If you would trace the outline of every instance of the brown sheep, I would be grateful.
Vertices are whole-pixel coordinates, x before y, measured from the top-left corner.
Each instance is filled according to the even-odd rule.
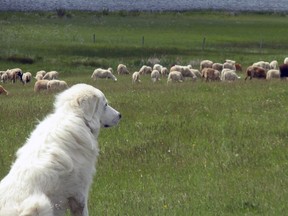
[[[212,68],[204,68],[202,71],[202,76],[205,80],[207,83],[210,79],[210,81],[220,81],[220,73],[219,71]]]
[[[246,75],[245,80],[249,77],[250,77],[250,81],[253,77],[255,78],[262,79],[260,78],[265,79],[266,79],[266,74],[265,69],[261,68],[262,67],[253,66],[249,66],[246,71]]]
[[[5,89],[4,88],[4,87],[0,85],[0,95],[4,93],[6,95],[8,95],[9,94],[7,90]]]
[[[34,87],[34,92],[39,92],[41,90],[47,90],[47,85],[49,81],[50,80],[39,80],[35,82]]]

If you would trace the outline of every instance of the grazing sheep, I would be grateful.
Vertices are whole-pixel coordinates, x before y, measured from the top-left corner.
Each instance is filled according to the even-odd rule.
[[[288,64],[288,58],[287,56],[284,60],[284,64]]]
[[[230,64],[232,63],[225,62],[223,65],[223,69],[228,69],[236,71],[236,69],[235,64]]]
[[[216,70],[221,71],[223,70],[223,64],[219,63],[213,63],[212,68]]]
[[[242,65],[238,63],[235,63],[236,72],[237,71],[242,72],[243,70],[242,69]]]
[[[219,71],[212,68],[204,68],[202,71],[202,76],[205,80],[207,83],[210,79],[210,81],[219,81],[220,79],[220,73]]]
[[[40,92],[42,90],[47,90],[47,85],[49,81],[50,80],[39,80],[35,82],[34,87],[34,92]]]
[[[41,74],[36,74],[36,76],[34,78],[37,80],[42,80],[43,79],[43,75]]]
[[[213,62],[209,60],[204,60],[200,62],[200,71],[201,71],[205,68],[212,68]]]
[[[236,73],[234,70],[228,69],[223,69],[221,73],[221,81],[234,81],[240,79],[240,78]]]
[[[280,76],[280,71],[277,69],[272,69],[268,71],[266,75],[266,79],[268,80],[274,78],[278,78],[279,80]]]
[[[49,80],[47,84],[47,90],[52,91],[59,90],[63,90],[68,88],[68,86],[66,82],[62,80]]]
[[[1,82],[6,83],[8,80],[8,74],[6,72],[2,74],[1,77]]]
[[[32,77],[32,74],[29,72],[25,72],[24,74],[23,72],[22,79],[23,84],[26,84],[31,81]]]
[[[161,72],[160,72],[162,76],[167,76],[169,72],[167,68],[166,67],[162,67],[161,70]]]
[[[265,69],[264,69],[261,67],[253,66],[249,66],[246,71],[246,75],[245,79],[246,81],[248,77],[250,77],[250,81],[253,77],[255,78],[262,79],[260,78],[266,79],[266,73]]]
[[[265,71],[266,72],[271,69],[270,67],[270,63],[268,62],[260,61],[255,63],[251,66],[258,67],[260,67],[264,69]]]
[[[112,70],[113,69],[109,68],[106,70],[107,69],[98,68],[97,69],[96,68],[91,76],[91,77],[93,80],[97,80],[97,78],[101,78],[101,79],[105,78],[107,79],[111,79],[115,81],[117,81],[117,78],[113,75]]]
[[[8,95],[9,94],[7,90],[2,86],[0,84],[0,95],[3,94]]]
[[[182,73],[179,71],[171,71],[168,76],[167,83],[172,82],[183,82],[184,80]]]
[[[161,71],[163,67],[163,66],[159,64],[155,64],[153,67],[153,70],[158,70],[159,73],[161,73]]]
[[[152,72],[152,68],[149,66],[143,65],[140,69],[139,71],[141,75],[146,74],[151,74]]]
[[[49,80],[58,79],[58,76],[60,74],[56,71],[49,71],[51,72],[47,72],[43,77],[44,80]]]
[[[278,61],[274,60],[270,62],[270,69],[278,69]]]
[[[15,83],[17,79],[21,79],[19,80],[22,81],[21,76],[22,78],[22,74],[23,74],[21,69],[19,68],[13,68],[15,69],[10,69],[9,71],[9,68],[6,72],[8,76],[8,80],[11,80],[12,83]]]
[[[202,76],[201,72],[197,69],[190,69],[196,76],[197,78],[201,78]]]
[[[36,71],[36,75],[41,74],[43,77],[46,73],[46,71],[45,70],[41,70],[37,72]]]
[[[132,83],[140,83],[141,82],[140,77],[140,73],[137,71],[135,71],[132,75]]]
[[[160,80],[160,72],[157,70],[153,70],[151,74],[152,83],[153,82],[155,82]]]
[[[226,58],[225,63],[228,63],[234,65],[236,64],[236,61],[234,60],[227,59]]]
[[[117,68],[117,71],[118,75],[122,75],[129,74],[129,70],[127,69],[126,65],[122,64],[119,64]]]
[[[288,64],[283,64],[279,66],[280,74],[280,78],[282,79],[283,78],[287,78],[288,76]]]

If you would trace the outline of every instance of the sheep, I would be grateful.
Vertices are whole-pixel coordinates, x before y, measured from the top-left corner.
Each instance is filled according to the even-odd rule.
[[[141,75],[146,74],[151,74],[152,72],[152,68],[150,66],[144,65],[140,68],[140,70],[139,71]]]
[[[260,78],[266,79],[266,73],[265,69],[264,69],[261,67],[253,66],[249,66],[246,71],[246,75],[245,79],[246,81],[248,77],[250,77],[250,81],[253,77],[256,78],[262,79]]]
[[[243,70],[242,69],[242,65],[238,63],[235,63],[236,72],[237,71],[238,71],[242,72]]]
[[[182,73],[179,71],[171,71],[168,76],[167,83],[172,82],[183,82],[184,80]]]
[[[288,64],[288,58],[287,56],[284,60],[284,64]]]
[[[140,77],[140,73],[137,71],[135,71],[132,75],[132,83],[140,83],[141,82]]]
[[[3,94],[8,95],[9,94],[7,90],[1,85],[0,86],[0,95]]]
[[[227,60],[226,58],[225,63],[228,63],[234,65],[236,64],[236,61],[228,59]]]
[[[151,74],[152,83],[153,82],[155,82],[160,80],[160,72],[157,70],[153,70]]]
[[[120,75],[129,74],[129,70],[127,69],[126,65],[122,64],[119,64],[117,67],[117,71],[118,75]]]
[[[91,76],[91,77],[93,80],[97,80],[97,78],[102,78],[111,79],[115,81],[117,81],[117,78],[113,75],[112,70],[113,69],[109,68],[106,70],[107,69],[98,68],[97,69],[96,68]]]
[[[197,78],[201,78],[202,74],[201,73],[198,69],[190,69],[196,76]]]
[[[202,71],[202,76],[205,80],[207,83],[210,79],[210,81],[219,81],[220,79],[220,73],[219,71],[212,68],[204,68]]]
[[[280,76],[280,71],[277,69],[272,69],[268,71],[266,75],[266,79],[268,80],[274,78],[278,78],[279,80]]]
[[[167,68],[166,67],[162,67],[161,70],[161,72],[160,72],[162,76],[167,76],[168,74],[169,73]]]
[[[8,79],[8,74],[6,72],[2,74],[0,78],[1,80],[1,82],[6,83]]]
[[[24,74],[23,72],[22,79],[23,84],[26,84],[31,81],[32,77],[32,74],[29,72],[25,72]]]
[[[271,61],[269,65],[270,65],[270,69],[278,69],[278,64],[277,60],[272,60],[274,61]]]
[[[56,71],[49,71],[51,72],[47,72],[43,77],[43,79],[48,80],[58,79],[58,77],[59,73]]]
[[[63,90],[68,88],[68,86],[66,82],[62,80],[49,80],[47,84],[47,90],[51,91],[58,90]]]
[[[209,60],[204,60],[200,62],[200,71],[201,71],[205,68],[212,68],[213,62]]]
[[[34,87],[34,92],[40,92],[42,90],[47,90],[47,85],[49,81],[50,80],[39,80],[35,82]]]
[[[288,64],[281,64],[279,67],[280,72],[280,76],[281,80],[282,78],[286,78],[287,80],[288,74]]]
[[[219,63],[213,63],[212,68],[219,71],[222,71],[223,67],[223,64]]]
[[[22,81],[21,76],[22,78],[22,74],[23,74],[21,69],[19,68],[15,68],[13,69],[8,69],[6,72],[8,76],[8,80],[11,80],[12,83],[15,83],[17,78],[21,79],[19,80]]]
[[[240,78],[236,73],[234,70],[228,69],[223,69],[221,73],[221,81],[234,81],[240,79]]]
[[[270,63],[268,62],[260,61],[255,63],[251,66],[258,67],[260,67],[264,69],[265,71],[266,72],[271,69],[270,67]]]
[[[235,64],[232,64],[228,62],[225,62],[223,65],[223,69],[230,69],[236,71],[236,69]]]
[[[158,70],[159,73],[161,73],[161,71],[163,67],[163,66],[159,64],[155,64],[153,67],[153,70]]]
[[[37,72],[36,71],[36,75],[41,74],[43,77],[46,73],[46,71],[45,70],[41,70]]]
[[[41,74],[36,74],[36,76],[34,78],[37,80],[42,80],[43,79],[43,75]]]
[[[191,65],[183,66],[179,65],[175,65],[171,67],[170,70],[171,71],[180,71],[182,73],[183,77],[191,77],[194,81],[197,77],[194,73]]]

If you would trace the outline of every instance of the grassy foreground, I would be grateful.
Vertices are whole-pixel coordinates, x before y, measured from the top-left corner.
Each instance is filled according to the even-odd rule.
[[[287,89],[288,83],[277,80],[268,82],[255,80],[245,82],[223,83],[185,82],[181,84],[167,85],[165,79],[153,85],[148,77],[142,77],[141,85],[132,85],[130,76],[121,76],[116,83],[109,80],[91,81],[90,76],[95,67],[115,66],[119,63],[126,63],[132,71],[148,61],[148,57],[159,58],[162,64],[167,66],[178,61],[182,64],[198,61],[205,58],[220,62],[227,58],[234,59],[245,65],[258,60],[270,60],[275,59],[281,62],[286,55],[285,48],[287,41],[287,19],[281,16],[263,15],[239,15],[199,13],[193,14],[152,14],[124,15],[114,14],[106,16],[92,13],[79,14],[75,12],[71,18],[60,19],[45,13],[17,14],[5,13],[1,14],[0,68],[20,67],[25,71],[35,72],[40,69],[58,70],[61,77],[70,85],[81,82],[92,84],[104,92],[111,105],[122,113],[123,119],[117,127],[101,130],[99,141],[101,151],[97,167],[97,174],[90,194],[89,207],[91,215],[284,215],[288,214],[287,201],[288,196],[287,159],[288,126],[287,115],[288,108]],[[2,125],[0,132],[0,179],[6,175],[13,160],[16,151],[24,142],[37,123],[37,119],[41,120],[52,110],[54,95],[43,92],[39,94],[33,93],[33,83],[23,86],[19,83],[14,84],[8,83],[2,85],[10,91],[10,96],[0,96],[0,117]],[[260,51],[258,45],[250,47],[261,36],[271,44]],[[14,56],[33,59],[33,64],[23,64],[7,59]],[[90,36],[96,28],[103,35],[102,40],[94,44]],[[204,34],[215,42],[202,50],[201,38]],[[200,45],[190,49],[190,35],[199,39]],[[201,27],[201,23],[209,23],[215,31],[208,31]],[[141,38],[143,34],[154,42],[141,44]],[[234,24],[238,25],[235,31],[228,27]],[[261,33],[256,33],[256,29],[261,26]],[[223,46],[229,40],[233,45]],[[195,30],[200,36],[192,34]],[[251,32],[247,36],[247,27]],[[279,32],[273,35],[273,30]]]

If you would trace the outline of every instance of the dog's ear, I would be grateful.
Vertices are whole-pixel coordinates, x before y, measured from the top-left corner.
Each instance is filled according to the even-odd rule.
[[[83,115],[86,121],[91,121],[93,117],[93,116],[97,110],[98,109],[99,99],[95,94],[94,96],[90,97],[78,98],[77,103],[78,101],[79,106],[81,109],[83,113]]]

